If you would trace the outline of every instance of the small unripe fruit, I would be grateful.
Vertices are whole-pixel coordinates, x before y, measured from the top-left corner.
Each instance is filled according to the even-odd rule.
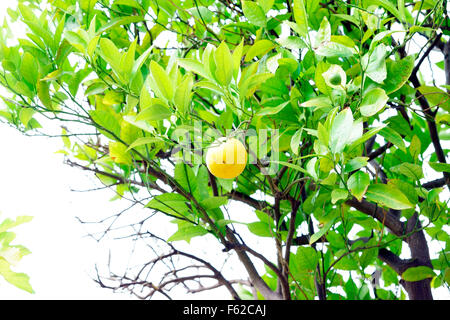
[[[336,73],[330,77],[329,80],[330,84],[331,84],[335,86],[340,85],[342,80],[342,79],[339,73]]]

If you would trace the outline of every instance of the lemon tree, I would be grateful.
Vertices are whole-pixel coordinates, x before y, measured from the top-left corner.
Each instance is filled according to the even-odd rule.
[[[132,280],[110,274],[108,288],[129,290],[145,299],[157,294],[169,297],[172,284],[196,293],[221,286],[234,299],[433,299],[433,289],[449,287],[448,199],[450,172],[448,154],[450,98],[449,21],[446,1],[370,1],[257,0],[253,1],[172,0],[67,0],[23,0],[11,9],[0,34],[0,84],[5,88],[0,111],[1,120],[28,134],[59,136],[67,164],[95,175],[103,186],[113,190],[113,200],[126,199],[144,210],[145,218],[135,215],[128,236],[143,244],[150,238],[162,247],[147,253],[151,258],[138,271],[130,269]],[[193,244],[198,239],[213,246],[207,257],[202,257]],[[155,279],[155,265],[167,268],[166,276]],[[235,280],[228,272],[239,266],[244,278]],[[105,233],[115,232],[119,217],[105,228]],[[15,28],[26,28],[24,36],[15,37]],[[212,286],[204,284],[205,277],[216,282]],[[152,223],[155,217],[162,217],[164,222]],[[243,135],[230,137],[230,132],[239,132]]]

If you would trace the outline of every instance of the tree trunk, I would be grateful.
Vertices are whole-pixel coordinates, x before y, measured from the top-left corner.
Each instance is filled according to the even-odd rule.
[[[418,218],[418,214],[414,212],[414,215],[408,220],[406,228],[407,233],[413,232],[406,240],[411,252],[411,258],[415,266],[423,266],[432,267],[428,246],[421,224]],[[431,279],[427,279],[413,282],[401,281],[401,282],[408,294],[410,300],[432,300],[433,298],[430,285]]]
[[[433,296],[432,296],[430,283],[431,281],[430,279],[427,279],[423,280],[414,282],[410,282],[402,281],[402,284],[407,292],[410,300],[433,300]]]

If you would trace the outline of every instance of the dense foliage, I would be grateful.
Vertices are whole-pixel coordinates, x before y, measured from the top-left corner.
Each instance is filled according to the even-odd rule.
[[[0,43],[0,84],[7,89],[0,117],[24,132],[46,132],[47,118],[61,123],[67,164],[94,172],[102,183],[116,190],[118,197],[132,197],[145,191],[150,200],[136,201],[148,208],[149,215],[155,211],[173,218],[179,230],[168,239],[158,238],[157,229],[138,231],[168,243],[169,253],[149,262],[147,266],[177,255],[192,260],[212,272],[209,277],[217,280],[217,286],[225,286],[233,298],[305,299],[432,299],[431,289],[449,285],[448,194],[450,171],[443,142],[450,140],[449,20],[446,0],[401,1],[379,0],[322,1],[316,0],[259,0],[255,1],[165,0],[32,0],[19,2],[17,9],[8,9],[9,19],[3,24]],[[242,140],[249,151],[249,161],[243,173],[234,180],[218,179],[208,172],[202,155],[215,138],[231,134]],[[215,263],[176,249],[177,242],[195,237],[217,240],[217,247],[237,256],[247,272],[245,283],[226,280]],[[168,296],[169,286],[201,279],[203,275],[182,276],[175,272],[155,285],[141,272],[120,284],[129,288],[145,288]],[[237,213],[224,214],[229,202],[240,202],[254,212],[254,222],[242,222]],[[244,239],[257,236],[273,239],[273,248],[250,248]],[[17,39],[12,31],[27,27],[26,35]],[[245,224],[249,232],[238,234],[236,226]],[[265,272],[255,268],[255,260],[264,262]],[[428,60],[432,51],[441,57],[436,61]],[[267,251],[276,251],[275,259],[268,258]],[[434,64],[423,73],[424,64]],[[415,41],[427,43],[419,47]]]

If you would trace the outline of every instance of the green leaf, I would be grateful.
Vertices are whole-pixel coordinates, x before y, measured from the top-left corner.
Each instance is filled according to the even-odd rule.
[[[239,90],[241,95],[246,97],[250,97],[260,85],[266,81],[274,76],[274,74],[270,73],[262,73],[260,74],[254,74],[244,81],[239,83]]]
[[[411,267],[406,270],[402,273],[402,279],[409,282],[413,282],[422,280],[436,276],[434,272],[430,267],[424,266],[420,266],[416,267]]]
[[[62,131],[62,140],[64,145],[66,149],[70,149],[71,147],[71,142],[68,136],[67,137],[67,132],[65,128],[63,128]]]
[[[223,86],[228,86],[231,81],[233,74],[233,63],[232,56],[228,47],[226,43],[222,42],[216,50],[214,54],[215,62],[217,67],[215,72],[215,76],[219,84]]]
[[[60,69],[58,69],[48,74],[48,75],[41,79],[41,81],[53,81],[58,79],[66,73]]]
[[[388,95],[400,89],[408,80],[412,72],[414,65],[415,60],[413,54],[398,61],[394,61],[390,59],[386,60],[386,65],[387,75],[383,82],[382,87]]]
[[[320,230],[312,235],[309,241],[309,243],[310,245],[314,243],[319,240],[322,236],[324,236],[329,229],[333,226],[335,219],[332,219],[326,223]]]
[[[397,179],[390,179],[387,184],[391,184],[393,185],[401,191],[408,199],[412,204],[417,204],[418,202],[418,196],[416,191],[413,185],[403,180]]]
[[[338,113],[335,118],[332,124],[330,134],[330,142],[329,146],[332,153],[341,153],[344,149],[346,145],[351,134],[353,123],[353,117],[352,112],[350,108],[346,108]]]
[[[388,37],[392,36],[392,34],[400,32],[406,32],[403,30],[386,30],[378,33],[374,36],[370,44],[369,52],[370,51],[371,51],[378,45],[380,41]]]
[[[155,196],[145,207],[151,208],[170,215],[179,216],[185,216],[190,210],[186,203],[187,200],[182,195],[175,193],[166,193]]]
[[[422,167],[418,165],[410,163],[404,162],[396,166],[391,167],[390,170],[392,172],[404,175],[415,180],[419,180],[423,178],[424,177]]]
[[[217,180],[219,184],[223,189],[224,192],[228,193],[232,191],[233,189],[233,181],[235,180],[230,179],[226,179],[219,178],[215,179]]]
[[[213,79],[214,77],[215,70],[217,67],[213,58],[214,53],[216,49],[216,47],[215,46],[211,44],[207,44],[207,45],[203,52],[202,57],[202,62],[209,79]]]
[[[133,163],[133,159],[129,153],[127,153],[127,149],[125,145],[124,144],[120,142],[110,141],[109,146],[109,153],[112,160],[117,163],[121,164],[130,165]]]
[[[256,26],[261,27],[265,27],[266,25],[266,16],[264,10],[256,3],[252,1],[243,1],[242,4],[242,8],[244,15],[250,23]]]
[[[136,121],[136,116],[132,115],[126,115],[128,116],[123,116],[123,120],[141,129],[150,133],[154,133],[154,129],[148,122],[144,121]]]
[[[350,161],[346,163],[345,167],[344,172],[347,173],[354,171],[366,166],[368,162],[367,162],[369,158],[367,157],[357,157],[350,160]]]
[[[244,39],[242,39],[238,46],[236,46],[232,54],[233,66],[233,74],[235,79],[237,79],[239,73],[243,51],[244,43]]]
[[[299,148],[300,146],[303,129],[303,127],[295,132],[291,139],[290,145],[291,149],[295,155],[298,155]]]
[[[319,257],[318,253],[314,248],[310,247],[305,247],[299,246],[297,250],[295,257],[295,263],[296,267],[302,271],[313,271],[316,269],[317,265],[319,262]]]
[[[209,188],[208,189],[209,179],[209,173],[207,167],[206,169],[206,165],[201,165],[203,166],[200,166],[196,175],[196,181],[197,187],[193,194],[195,198],[195,199],[202,200],[210,197]]]
[[[22,57],[20,68],[20,72],[23,77],[31,86],[35,87],[38,80],[38,63],[33,56],[33,55],[28,52],[25,52]]]
[[[331,194],[331,203],[334,204],[339,201],[347,199],[348,195],[348,191],[344,189],[339,188],[337,189],[333,189],[332,193]]]
[[[290,102],[291,101],[286,101],[288,102],[285,102],[276,107],[265,107],[258,112],[257,115],[260,116],[274,115],[278,113],[286,107]]]
[[[361,62],[362,66],[365,71],[365,73],[369,78],[378,83],[382,83],[385,78],[386,80],[387,72],[386,67],[385,56],[387,52],[387,47],[383,44],[378,44],[373,51],[368,53],[362,58]]]
[[[202,20],[202,19],[208,24],[212,22],[212,19],[214,14],[211,10],[204,6],[195,6],[197,7],[188,9],[189,13],[193,15],[197,20]]]
[[[191,74],[186,74],[188,75],[185,75],[182,81],[177,87],[175,91],[174,102],[177,108],[182,115],[186,115],[188,113],[190,104],[192,99],[192,89],[194,80]]]
[[[355,54],[356,52],[354,48],[346,47],[348,46],[335,42],[332,41],[325,43],[313,51],[318,55],[331,58],[334,57],[347,58]]]
[[[293,50],[298,49],[302,49],[307,48],[307,46],[303,40],[299,37],[295,36],[286,36],[288,37],[280,38],[279,38],[276,40],[278,44],[285,48]]]
[[[37,81],[36,85],[37,91],[38,96],[43,105],[50,110],[53,110],[53,106],[49,90],[49,83],[45,81]]]
[[[280,164],[280,165],[289,167],[296,170],[306,174],[311,175],[307,171],[300,166],[295,164],[283,161],[278,161],[272,160],[271,162]]]
[[[172,112],[168,107],[163,104],[159,103],[155,103],[141,111],[136,117],[135,121],[139,121],[143,120],[148,121],[156,121],[165,119],[169,118],[172,114]]]
[[[133,0],[115,0],[114,3],[114,5],[118,5],[127,6],[137,9],[141,10],[142,8],[142,7],[137,1]]]
[[[259,5],[263,10],[265,14],[271,9],[275,1],[276,0],[257,0],[257,2]]]
[[[126,151],[128,151],[134,148],[144,145],[148,144],[152,144],[157,143],[163,141],[159,138],[155,137],[141,137],[136,140],[128,147]]]
[[[32,34],[36,35],[42,39],[46,45],[51,46],[53,43],[53,39],[52,35],[48,30],[43,27],[41,23],[38,19],[34,14],[30,6],[26,5],[22,3],[18,3],[18,7],[25,23],[26,23],[33,33]],[[30,37],[30,33],[28,36]]]
[[[402,17],[399,11],[396,7],[391,1],[387,0],[374,0],[370,1],[374,4],[377,4],[381,6],[393,15],[400,21],[402,21]]]
[[[26,223],[32,220],[34,218],[31,216],[19,216],[14,220],[7,218],[0,224],[0,233],[4,232],[10,229],[20,225],[24,223]]]
[[[336,184],[337,178],[337,174],[335,172],[331,172],[327,177],[320,182],[322,185],[326,185],[333,186]]]
[[[329,133],[327,129],[319,121],[317,131],[319,141],[325,146],[328,146],[329,142]]]
[[[310,175],[314,180],[318,180],[317,168],[316,163],[317,165],[317,158],[313,158],[307,162],[306,166],[306,170],[309,176]]]
[[[315,83],[320,92],[328,96],[329,96],[331,92],[331,88],[329,88],[326,84],[322,74],[328,70],[330,65],[323,61],[319,61],[316,67],[314,78]]]
[[[153,59],[150,63],[150,68],[151,74],[158,87],[160,92],[163,96],[165,98],[169,101],[173,101],[174,89],[172,85],[172,82],[165,70],[156,62]]]
[[[370,178],[368,174],[364,172],[360,171],[358,171],[351,175],[347,182],[347,185],[350,190],[351,194],[360,201],[361,201],[369,186],[370,182]]]
[[[175,165],[174,176],[174,177],[178,184],[186,191],[191,194],[194,193],[194,192],[197,187],[197,185],[195,175],[191,167],[185,163],[181,161],[180,161]]]
[[[360,25],[360,23],[357,18],[354,17],[350,15],[344,14],[333,14],[333,16],[338,17],[340,19],[348,21],[354,24],[355,26],[359,27]]]
[[[204,88],[209,90],[217,94],[222,95],[224,94],[223,90],[217,85],[212,82],[208,80],[201,80],[203,81],[196,82],[194,85],[195,88]]]
[[[22,123],[25,127],[27,127],[29,122],[32,118],[36,111],[32,108],[21,108],[19,114],[19,118]]]
[[[95,0],[80,0],[80,7],[82,10],[87,12],[92,11],[97,1]]]
[[[409,152],[414,160],[415,161],[417,160],[421,152],[421,141],[417,135],[415,135],[411,138],[411,142],[408,149],[409,151]]]
[[[358,265],[357,260],[353,259],[350,255],[346,255],[346,256],[342,257],[342,254],[338,256],[341,257],[339,261],[335,264],[335,268],[339,270],[344,270],[348,271],[352,270],[356,270],[358,269]]]
[[[248,223],[247,226],[250,232],[258,236],[263,237],[272,237],[274,236],[274,232],[271,229],[270,225],[266,223],[262,222],[254,222],[252,223]]]
[[[376,114],[382,110],[385,106],[389,98],[386,94],[384,90],[380,88],[374,88],[364,94],[360,107],[360,111],[362,115],[366,117],[370,117]]]
[[[430,86],[419,86],[421,87],[417,88],[420,92],[428,101],[430,105],[430,107],[438,106],[448,112],[450,112],[450,94],[436,87]]]
[[[332,104],[330,98],[326,96],[318,96],[320,97],[313,98],[306,101],[300,104],[301,107],[315,107],[316,109],[325,108],[331,108],[332,106]]]
[[[215,209],[227,204],[228,202],[228,198],[226,197],[218,197],[214,196],[216,197],[211,197],[207,199],[205,199],[200,202],[201,206],[207,210],[210,210]]]
[[[299,35],[300,35],[305,38],[307,37],[308,31],[308,18],[304,2],[303,0],[294,0],[293,3],[293,8],[294,16],[296,23],[298,27]]]
[[[450,164],[437,162],[429,162],[430,167],[436,171],[439,172],[450,172]]]
[[[195,73],[207,79],[212,80],[211,78],[205,70],[203,64],[198,61],[193,59],[186,58],[184,59],[178,59],[178,65],[183,68],[187,70]]]
[[[378,133],[382,136],[388,141],[392,143],[396,146],[401,150],[405,152],[406,152],[406,149],[404,141],[400,134],[396,131],[389,127],[385,127]]]
[[[185,240],[188,244],[190,241],[193,237],[202,236],[208,233],[206,229],[201,226],[197,225],[183,224],[183,225],[179,227],[178,231],[168,238],[167,242],[179,241]]]
[[[126,83],[129,83],[131,78],[133,68],[135,60],[136,47],[137,43],[137,39],[135,39],[130,45],[126,53],[123,54],[119,65],[120,71]]]
[[[101,127],[100,130],[103,128],[107,130],[112,133],[105,132],[105,136],[106,135],[112,139],[118,139],[114,136],[120,137],[120,124],[116,117],[113,116],[110,112],[111,111],[101,110],[90,110],[89,113],[93,121]]]
[[[131,15],[129,16],[123,16],[111,19],[109,22],[101,26],[97,31],[96,35],[101,35],[102,33],[107,31],[117,26],[126,25],[143,21],[145,20],[143,16]]]
[[[30,293],[34,293],[34,292],[29,282],[29,276],[23,273],[18,273],[14,272],[10,269],[10,265],[5,259],[1,258],[0,259],[0,275],[4,277],[4,279],[10,283],[18,288],[19,288]]]
[[[136,75],[143,65],[148,58],[150,54],[153,49],[153,46],[152,46],[149,48],[137,58],[133,65],[133,66],[130,79],[133,80]]]
[[[363,269],[367,268],[370,265],[375,261],[378,255],[379,248],[375,247],[376,248],[365,249],[362,254],[359,260],[360,264]],[[367,243],[366,246],[371,246],[376,245],[375,239],[373,237],[372,240]]]
[[[349,148],[351,150],[356,147],[368,140],[380,131],[387,125],[383,124],[379,127],[373,128],[369,130],[359,138],[352,142]]]
[[[101,56],[110,64],[113,69],[118,71],[119,69],[119,64],[122,56],[115,44],[110,39],[106,38],[101,38],[99,43],[100,47]]]
[[[331,27],[329,22],[325,15],[324,16],[316,35],[314,44],[314,48],[318,48],[322,45],[326,45],[331,39]]]
[[[261,57],[267,53],[275,47],[275,45],[272,41],[265,39],[261,40],[259,40],[254,43],[247,52],[245,57],[245,61],[247,62],[252,60],[255,56]]]
[[[398,189],[391,185],[381,184],[373,184],[368,187],[366,194],[367,201],[372,201],[377,203],[383,206],[394,209],[399,210],[414,208],[414,205],[410,203],[407,197]]]

